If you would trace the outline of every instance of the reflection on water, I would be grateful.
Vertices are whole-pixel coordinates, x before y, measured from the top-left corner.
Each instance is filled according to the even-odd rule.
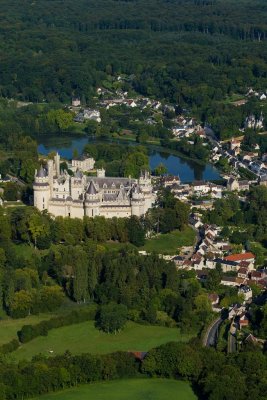
[[[162,163],[168,168],[168,173],[180,176],[182,182],[190,182],[196,180],[213,180],[220,179],[220,176],[216,168],[209,164],[201,166],[193,161],[189,160],[157,150],[153,146],[149,146],[149,153],[150,167],[152,171],[158,164]],[[74,138],[69,136],[61,137],[40,137],[38,141],[39,142],[38,149],[39,153],[45,155],[52,151],[58,151],[63,158],[70,159],[72,158],[74,149],[78,150],[78,154],[82,154],[85,145],[89,142],[97,142],[93,139],[85,138],[86,137]],[[137,144],[126,142],[124,143],[135,145]],[[117,141],[118,143],[122,143],[122,141]]]

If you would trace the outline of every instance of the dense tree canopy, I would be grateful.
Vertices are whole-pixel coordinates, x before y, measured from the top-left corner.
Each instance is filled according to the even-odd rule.
[[[9,2],[1,1],[1,44],[0,95],[9,98],[16,97],[26,101],[39,102],[59,101],[68,103],[73,95],[80,96],[83,101],[89,101],[95,93],[96,87],[103,86],[109,89],[118,75],[127,75],[121,88],[131,94],[132,90],[150,97],[167,100],[186,108],[191,108],[202,121],[211,123],[219,135],[226,136],[237,131],[244,121],[247,112],[245,108],[234,107],[225,100],[236,94],[243,95],[250,87],[264,91],[267,85],[266,54],[266,5],[264,0],[213,1],[179,0],[120,1],[114,0],[80,0],[74,3],[66,0],[63,7],[61,1],[48,2],[44,0],[33,3],[29,0],[22,3],[13,0]],[[70,122],[70,115],[61,112],[51,113],[46,123],[65,130]],[[34,122],[35,129],[45,121]],[[27,125],[26,114],[24,120]]]

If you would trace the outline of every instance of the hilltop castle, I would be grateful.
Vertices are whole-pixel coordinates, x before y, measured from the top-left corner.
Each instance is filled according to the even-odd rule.
[[[78,218],[88,217],[103,216],[107,218],[118,217],[129,217],[133,215],[140,216],[144,214],[151,207],[154,200],[150,176],[148,171],[141,175],[139,179],[105,177],[105,169],[97,170],[97,177],[90,177],[84,174],[78,169],[72,177],[67,171],[60,171],[60,157],[57,153],[53,160],[48,160],[45,169],[42,165],[39,171],[35,173],[35,178],[33,186],[34,194],[34,204],[40,211],[45,210],[55,216]]]

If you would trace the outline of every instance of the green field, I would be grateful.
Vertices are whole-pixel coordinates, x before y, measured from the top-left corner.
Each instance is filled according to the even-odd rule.
[[[156,237],[151,239],[147,239],[145,244],[141,249],[149,252],[154,252],[162,254],[177,254],[179,249],[183,246],[192,246],[194,243],[196,235],[194,230],[190,227],[186,227],[182,232],[178,231],[174,231],[170,233],[165,234],[161,234]]]
[[[54,314],[50,313],[52,314],[44,314],[29,316],[27,318],[15,319],[8,318],[1,320],[0,321],[0,345],[4,344],[8,342],[13,339],[17,338],[17,331],[20,330],[23,325],[30,324],[36,324],[46,319],[47,319],[51,318]]]
[[[38,399],[45,400],[167,400],[196,400],[197,398],[188,383],[180,381],[159,379],[133,379],[129,380],[124,380],[90,384],[91,385],[84,385],[74,389],[67,390],[38,397]]]
[[[94,321],[88,321],[82,323],[51,330],[47,337],[39,337],[23,345],[9,356],[14,360],[29,359],[36,354],[41,353],[48,355],[55,355],[63,353],[68,350],[75,354],[86,352],[94,354],[101,354],[113,352],[118,350],[127,351],[145,351],[162,344],[172,341],[188,341],[192,335],[185,334],[181,334],[177,328],[170,328],[158,326],[141,325],[133,322],[128,322],[124,330],[117,334],[108,334],[100,331],[94,327]]]

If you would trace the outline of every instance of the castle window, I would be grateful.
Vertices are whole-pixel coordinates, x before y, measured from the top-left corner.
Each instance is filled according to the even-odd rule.
[[[43,204],[45,200],[43,196]]]

